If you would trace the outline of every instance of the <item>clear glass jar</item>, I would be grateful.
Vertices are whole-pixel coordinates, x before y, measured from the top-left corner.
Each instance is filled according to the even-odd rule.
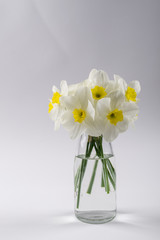
[[[91,223],[104,223],[109,221],[113,219],[116,215],[116,180],[115,161],[113,153],[111,144],[103,140],[103,136],[96,137],[88,136],[84,134],[80,138],[79,144],[78,153],[75,158],[74,167],[74,184],[75,214],[78,219],[84,222]]]

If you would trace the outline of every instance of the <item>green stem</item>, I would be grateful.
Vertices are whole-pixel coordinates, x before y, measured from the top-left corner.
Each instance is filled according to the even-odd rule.
[[[79,180],[81,167],[80,165],[79,168],[77,170],[74,180],[74,184],[75,188],[74,188],[76,192],[78,182]]]
[[[103,154],[102,141],[102,137],[97,137],[99,138],[94,138],[95,142],[94,140],[94,146],[96,153],[96,154],[99,158],[103,158]],[[98,160],[96,160],[92,173],[91,179],[88,187],[87,193],[90,194],[92,190],[93,185],[95,178],[97,168]],[[104,179],[106,179],[106,175],[104,178],[103,176],[103,172],[102,174],[102,180],[101,185],[104,186],[105,186],[104,183]],[[103,160],[102,161],[103,163]],[[106,188],[107,190],[107,187]]]
[[[89,194],[91,194],[92,189],[94,181],[97,168],[98,162],[98,160],[96,160],[94,166],[91,178],[87,192]]]
[[[104,158],[103,163],[103,167],[104,165],[103,171],[105,171],[105,178],[106,182],[105,180],[106,185],[105,183],[105,189],[108,194],[109,194],[110,190],[109,181],[108,177],[109,173],[108,175],[108,170],[106,165],[106,161]]]
[[[109,179],[115,191],[116,187],[115,182],[112,178],[110,172],[108,170],[108,173]]]
[[[102,176],[104,181],[105,190],[108,194],[110,191],[109,181],[108,176],[109,178],[108,170],[106,166],[106,159],[105,161],[104,156],[102,142],[102,136],[100,136],[99,138],[99,142],[98,140],[97,145],[99,145],[99,152],[101,153],[100,155],[103,168],[103,172]]]
[[[82,159],[81,168],[79,180],[78,192],[77,199],[77,208],[79,208],[80,198],[81,186],[82,182],[85,172],[87,165],[87,160],[88,162],[87,158],[90,157],[91,151],[92,153],[93,146],[93,142],[91,137],[89,135],[86,149],[85,159]]]
[[[101,181],[101,187],[105,187],[104,182],[103,172],[102,170]]]
[[[115,182],[116,180],[116,173],[114,167],[112,165],[110,160],[108,158],[107,161],[107,165],[109,169],[114,180]]]
[[[84,175],[84,170],[85,172],[84,168],[86,168],[83,166],[87,165],[85,163],[85,159],[82,160],[81,169],[79,183],[78,191],[77,202],[77,208],[79,208],[80,197],[81,187],[82,180]]]

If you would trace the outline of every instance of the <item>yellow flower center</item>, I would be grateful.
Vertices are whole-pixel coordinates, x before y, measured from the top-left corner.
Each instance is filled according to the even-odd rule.
[[[55,103],[60,104],[59,98],[63,95],[60,95],[60,93],[56,92],[53,94],[52,101],[53,105]]]
[[[137,94],[135,90],[135,89],[132,88],[128,86],[128,87],[125,93],[126,98],[129,102],[129,100],[136,102],[136,98]]]
[[[122,110],[114,109],[116,110],[111,111],[107,116],[107,117],[111,124],[117,125],[116,124],[118,123],[116,122],[123,121],[123,114]]]
[[[107,94],[105,90],[105,88],[99,86],[95,86],[95,87],[91,89],[92,95],[95,100],[98,100],[105,97]]]
[[[53,108],[53,106],[51,102],[50,101],[49,105],[48,114]]]
[[[86,116],[86,112],[84,110],[80,109],[74,109],[73,114],[73,118],[74,116],[75,122],[77,122],[82,123],[84,120]]]

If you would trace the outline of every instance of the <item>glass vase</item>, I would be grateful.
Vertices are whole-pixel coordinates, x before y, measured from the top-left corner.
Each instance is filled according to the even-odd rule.
[[[78,219],[84,222],[98,224],[107,222],[112,220],[116,215],[116,178],[115,161],[113,153],[111,144],[106,142],[103,138],[103,136],[96,137],[88,136],[84,134],[80,138],[78,149],[78,152],[75,158],[74,165],[74,190],[75,210],[75,214]]]

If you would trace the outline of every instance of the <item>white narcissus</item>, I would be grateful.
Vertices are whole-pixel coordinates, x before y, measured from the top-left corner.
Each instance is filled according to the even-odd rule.
[[[132,81],[127,85],[126,81],[121,77],[118,75],[114,75],[115,87],[115,89],[119,89],[123,94],[125,96],[125,100],[129,102],[137,102],[140,100],[137,97],[137,96],[140,92],[141,91],[141,87],[139,81],[135,80],[136,81]]]
[[[55,123],[55,129],[58,129],[61,123],[70,132],[71,138],[75,138],[85,132],[88,135],[97,137],[98,136],[103,135],[106,140],[110,142],[116,138],[120,132],[123,132],[127,130],[129,124],[132,124],[137,118],[138,110],[138,106],[137,104],[139,100],[137,97],[141,89],[139,81],[133,81],[127,84],[123,78],[117,75],[114,75],[114,80],[109,80],[107,73],[101,70],[92,69],[87,80],[85,80],[79,83],[67,86],[67,81],[62,81],[60,85],[61,91],[54,86],[52,87],[53,96],[49,103],[49,109],[48,111],[51,118]]]
[[[84,83],[90,88],[92,95],[93,100],[96,106],[97,101],[103,98],[108,97],[109,97],[109,94],[114,90],[113,87],[114,86],[113,81],[110,81],[108,76],[107,73],[101,70],[92,69],[89,75],[88,80],[87,79]]]
[[[63,80],[62,82],[61,80],[60,86],[61,90],[60,90],[55,86],[52,87],[53,95],[52,99],[50,99],[49,105],[49,109],[48,111],[51,118],[55,123],[55,130],[58,130],[60,126],[61,122],[61,117],[63,113],[64,109],[63,103],[61,101],[61,97],[63,96],[67,96],[68,94],[68,89],[67,82]]]
[[[85,132],[86,132],[91,135],[91,134],[95,135],[94,128],[94,124],[93,120],[94,120],[95,111],[90,101],[88,100],[91,98],[89,90],[87,87],[83,87],[78,89],[75,95],[76,96],[70,96],[62,97],[62,100],[65,106],[66,110],[63,114],[62,117],[61,121],[63,126],[70,132],[70,137],[73,139]]]
[[[105,98],[98,101],[96,108],[96,119],[95,119],[97,127],[100,130],[106,141],[111,142],[117,137],[119,133],[126,131],[131,120],[136,116],[138,112],[138,108],[137,104],[129,102],[125,102],[123,94],[119,91],[114,91],[116,92],[112,93],[112,98]]]

